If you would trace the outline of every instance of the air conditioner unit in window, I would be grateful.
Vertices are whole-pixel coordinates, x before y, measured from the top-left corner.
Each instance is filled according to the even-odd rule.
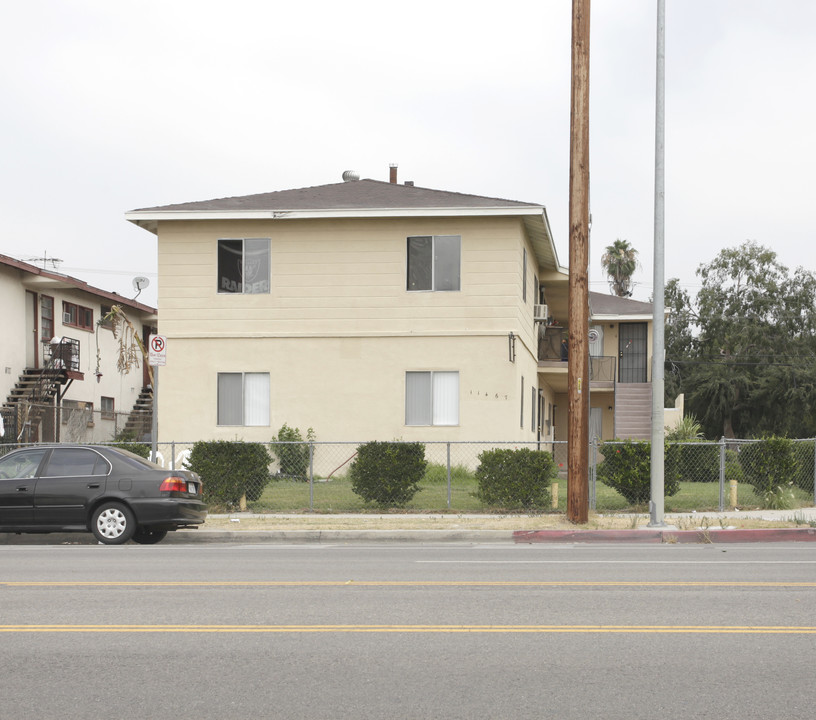
[[[545,304],[536,304],[534,307],[534,321],[546,322],[549,315],[548,312],[548,306]]]
[[[68,312],[64,312],[63,315],[63,323],[66,324],[70,324],[72,320],[71,319],[71,314]]]

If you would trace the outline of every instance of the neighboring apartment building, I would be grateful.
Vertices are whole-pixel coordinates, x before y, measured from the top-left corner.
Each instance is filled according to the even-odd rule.
[[[120,305],[139,333],[149,333],[157,324],[156,309],[94,287],[82,281],[56,272],[49,271],[0,254],[0,302],[4,310],[4,337],[0,349],[0,396],[6,441],[15,438],[25,441],[109,441],[127,429],[140,438],[149,430],[152,407],[149,384],[143,364],[126,375],[118,372],[119,345],[109,324],[101,321],[113,305]]]
[[[167,365],[162,367],[158,405],[159,441],[239,438],[267,442],[282,425],[314,429],[319,440],[528,441],[565,439],[566,364],[548,359],[545,352],[560,319],[566,325],[568,271],[559,264],[545,209],[542,205],[433,190],[397,183],[393,167],[391,182],[360,180],[346,172],[344,182],[309,188],[135,210],[125,217],[158,236],[160,333],[167,338]],[[599,408],[614,407],[614,390],[602,386]],[[602,432],[611,437],[614,421],[601,414]],[[612,332],[604,332],[603,354],[611,353]]]

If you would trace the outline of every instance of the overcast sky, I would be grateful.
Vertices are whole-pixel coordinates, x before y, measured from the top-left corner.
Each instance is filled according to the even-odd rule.
[[[568,215],[571,6],[570,0],[507,0],[503,2],[423,0],[395,4],[371,0],[268,2],[252,0],[41,0],[6,4],[0,59],[2,159],[0,166],[1,253],[20,258],[60,257],[59,271],[132,298],[131,278],[142,274],[152,281],[138,300],[156,304],[156,237],[123,219],[130,209],[340,182],[343,170],[355,169],[364,177],[387,181],[389,163],[399,163],[399,178],[425,187],[545,204],[562,266],[569,260]],[[751,239],[777,250],[781,263],[816,270],[813,166],[815,159],[816,2],[802,0],[666,0],[666,278],[677,277],[695,294],[697,265],[711,261],[719,250]],[[641,253],[634,298],[647,300],[653,290],[656,0],[593,0],[591,12],[591,290],[607,291],[599,255],[617,238],[625,238]]]

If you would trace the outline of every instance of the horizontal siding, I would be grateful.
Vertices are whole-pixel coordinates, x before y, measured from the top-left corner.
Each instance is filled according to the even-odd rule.
[[[528,296],[526,306],[521,304],[521,223],[513,219],[464,219],[442,218],[417,220],[267,221],[224,223],[161,223],[159,233],[159,306],[162,334],[189,336],[215,336],[296,334],[449,332],[476,331],[499,332],[520,331],[532,335],[532,309],[534,289],[532,262],[528,262]],[[462,236],[462,290],[458,292],[406,292],[406,237],[426,234],[457,234]],[[233,295],[216,293],[216,240],[239,237],[271,237],[271,286],[269,295]]]

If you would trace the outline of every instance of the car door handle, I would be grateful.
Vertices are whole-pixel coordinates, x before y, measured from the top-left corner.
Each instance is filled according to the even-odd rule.
[[[100,488],[100,484],[98,483],[89,483],[87,487],[90,489],[98,489]]]
[[[27,486],[18,486],[16,489],[17,492],[27,492],[28,490]]]

